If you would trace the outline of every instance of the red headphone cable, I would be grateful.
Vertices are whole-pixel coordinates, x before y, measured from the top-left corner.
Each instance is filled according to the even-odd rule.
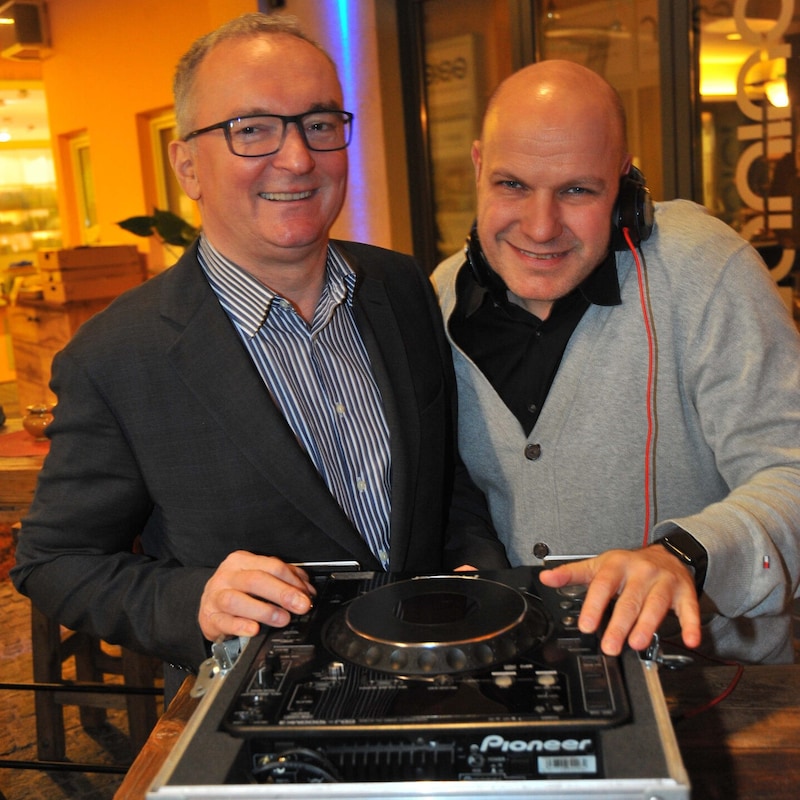
[[[634,259],[637,273],[640,301],[648,347],[648,371],[646,393],[647,430],[645,447],[644,470],[644,497],[645,515],[643,537],[643,548],[649,544],[650,528],[652,466],[654,431],[655,427],[653,401],[655,389],[655,342],[650,311],[643,264],[638,251],[632,240],[629,228],[625,227],[622,232]]]

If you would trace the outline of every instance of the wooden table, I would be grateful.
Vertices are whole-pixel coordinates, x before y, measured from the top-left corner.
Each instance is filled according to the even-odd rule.
[[[796,800],[800,784],[800,668],[799,664],[782,666],[747,666],[733,694],[717,705],[695,716],[676,722],[675,730],[685,765],[691,779],[693,800]],[[129,771],[114,800],[140,800],[181,733],[198,702],[189,695],[194,679],[188,678]],[[702,707],[725,690],[736,672],[736,667],[721,666],[705,667],[692,666],[682,671],[660,671],[670,713],[689,713]]]
[[[676,722],[675,729],[682,756],[693,787],[692,800],[789,800],[797,797],[800,790],[800,664],[780,666],[745,666],[740,682],[731,695],[712,708],[695,717]],[[681,672],[661,671],[661,679],[670,712],[678,709],[683,712],[700,707],[725,690],[736,671],[735,667],[720,666],[699,668],[693,666]]]
[[[0,523],[13,523],[19,521],[26,513],[32,501],[39,472],[43,464],[44,454],[38,455],[14,456],[0,456]],[[0,434],[13,433],[23,430],[21,419],[9,418],[0,429]]]

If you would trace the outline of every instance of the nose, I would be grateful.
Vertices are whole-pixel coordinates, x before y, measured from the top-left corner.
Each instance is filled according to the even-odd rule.
[[[540,243],[545,243],[557,238],[561,234],[563,229],[560,219],[560,214],[557,200],[549,193],[542,192],[532,194],[525,205],[522,217],[522,230],[531,240]]]
[[[300,173],[307,172],[314,168],[315,162],[312,152],[308,147],[304,137],[297,124],[293,122],[287,124],[283,141],[279,150],[272,156],[272,163],[277,167]]]

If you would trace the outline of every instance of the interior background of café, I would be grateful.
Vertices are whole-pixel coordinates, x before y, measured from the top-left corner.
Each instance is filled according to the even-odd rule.
[[[366,241],[416,255],[427,268],[461,248],[474,216],[474,177],[469,155],[488,96],[501,79],[527,63],[552,57],[577,61],[601,73],[619,90],[627,108],[629,145],[655,199],[693,198],[737,230],[760,250],[791,312],[797,314],[797,245],[800,238],[800,2],[794,0],[262,0],[39,0],[0,2],[0,402],[8,419],[0,438],[15,445],[0,455],[0,648],[1,681],[32,680],[31,609],[11,588],[6,569],[13,560],[13,523],[26,511],[46,445],[26,433],[22,421],[31,406],[50,406],[49,360],[82,321],[129,287],[171,267],[183,246],[131,233],[118,223],[132,217],[167,210],[192,226],[201,225],[195,206],[180,190],[170,170],[165,150],[175,131],[170,82],[176,61],[194,39],[233,16],[250,11],[295,15],[338,63],[347,109],[355,114],[347,203],[333,231],[334,237]],[[108,797],[119,778],[114,774],[6,767],[0,770],[0,797]],[[126,705],[108,708],[104,725],[89,731],[72,704],[63,707],[68,760],[127,764],[135,753],[129,737]],[[38,737],[33,692],[16,689],[0,693],[0,759],[37,760]],[[74,666],[64,660],[64,679],[74,678]]]

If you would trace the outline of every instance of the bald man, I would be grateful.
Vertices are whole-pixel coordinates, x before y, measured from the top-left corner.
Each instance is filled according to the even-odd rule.
[[[800,576],[800,339],[758,254],[730,228],[687,200],[653,204],[627,149],[624,107],[614,89],[597,74],[570,61],[545,61],[522,69],[502,83],[490,100],[480,137],[471,148],[477,184],[477,221],[465,250],[440,264],[434,276],[456,365],[459,391],[459,446],[470,473],[488,497],[493,521],[513,564],[559,564],[541,575],[548,586],[589,585],[578,626],[587,633],[596,630],[611,599],[617,599],[601,642],[606,654],[618,654],[625,643],[641,651],[657,632],[682,635],[683,644],[731,660],[780,663],[793,660],[789,607]]]

